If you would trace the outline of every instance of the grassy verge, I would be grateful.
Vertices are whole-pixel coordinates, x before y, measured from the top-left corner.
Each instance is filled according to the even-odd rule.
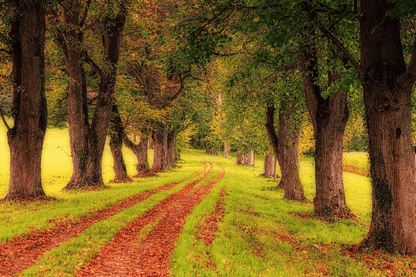
[[[367,177],[369,176],[369,166],[368,153],[364,152],[350,152],[348,153],[344,153],[343,156],[343,171],[346,172],[357,174]]]
[[[269,190],[276,185],[271,179],[259,177],[262,172],[261,162],[257,162],[257,169],[244,166],[235,166],[235,159],[227,159],[211,156],[212,160],[226,167],[226,174],[213,190],[194,210],[188,218],[171,259],[172,276],[320,276],[324,275],[339,276],[382,276],[396,272],[397,264],[404,262],[396,255],[374,256],[372,252],[361,255],[349,255],[345,245],[355,245],[365,237],[369,224],[371,199],[369,179],[355,174],[345,173],[344,180],[348,205],[359,218],[344,220],[334,220],[330,222],[314,219],[298,218],[295,213],[313,210],[313,204],[303,204],[283,200],[283,191]],[[197,229],[213,209],[222,188],[226,189],[226,212],[223,222],[219,222],[219,229],[216,234],[216,238],[212,245],[207,245],[202,241],[197,239]],[[301,162],[301,177],[307,197],[312,201],[314,194],[314,183],[313,162],[311,158],[304,158]],[[381,273],[379,265],[386,264],[390,266]],[[374,258],[369,265],[368,257]]]

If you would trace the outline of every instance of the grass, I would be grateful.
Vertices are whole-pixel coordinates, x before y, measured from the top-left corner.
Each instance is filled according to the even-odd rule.
[[[69,146],[66,130],[48,130],[44,150],[42,175],[45,192],[56,200],[46,203],[0,203],[0,241],[5,242],[15,235],[28,233],[31,229],[39,229],[53,227],[48,222],[52,219],[69,220],[102,209],[131,195],[191,176],[202,169],[200,161],[206,159],[225,167],[225,176],[193,211],[188,217],[171,258],[171,276],[319,276],[327,274],[334,276],[383,276],[391,274],[406,276],[415,274],[412,268],[415,258],[370,251],[360,254],[349,254],[345,246],[359,243],[366,235],[371,214],[371,191],[368,177],[345,172],[344,181],[347,203],[353,213],[357,215],[357,219],[326,221],[296,217],[295,213],[313,211],[313,205],[283,200],[283,190],[270,190],[277,185],[271,178],[259,177],[264,167],[258,156],[256,162],[256,168],[235,165],[235,158],[227,159],[215,156],[209,156],[198,150],[183,150],[181,167],[154,177],[136,180],[131,183],[112,184],[107,182],[113,178],[111,156],[107,148],[103,162],[104,179],[110,189],[98,191],[67,193],[60,191],[69,180],[71,172],[71,162],[68,156]],[[79,235],[48,252],[36,264],[20,274],[20,276],[72,276],[83,266],[122,228],[166,197],[183,187],[184,183],[172,189],[155,194],[146,200],[95,224]],[[225,216],[219,227],[212,245],[207,245],[197,238],[197,229],[213,210],[222,188],[226,191]],[[301,179],[308,199],[313,200],[315,192],[313,158],[301,158]],[[8,184],[8,165],[4,161],[0,171],[0,199],[6,195]],[[3,159],[7,161],[7,144],[3,125],[0,129],[0,149]],[[134,156],[126,150],[125,157],[130,174],[134,175]],[[143,239],[156,223],[151,223],[138,234],[137,240]],[[213,172],[203,183],[209,182],[219,174],[219,167],[215,165]]]
[[[296,218],[292,213],[312,211],[312,204],[301,204],[296,202],[283,200],[283,191],[269,190],[276,185],[271,179],[259,177],[262,172],[261,161],[255,170],[245,166],[235,166],[235,159],[225,159],[213,156],[210,158],[226,168],[226,173],[223,179],[209,196],[205,198],[188,218],[172,258],[173,276],[300,276],[314,274],[322,275],[326,272],[336,275],[346,275],[361,276],[363,272],[370,272],[366,266],[342,255],[342,246],[346,244],[356,244],[365,237],[368,226],[370,204],[370,185],[367,178],[353,174],[345,174],[344,178],[348,204],[353,212],[358,215],[360,219],[350,220],[337,220],[331,223],[320,220]],[[217,233],[217,238],[211,246],[206,246],[203,241],[197,240],[196,229],[212,210],[222,187],[226,188],[226,215]],[[304,158],[301,162],[301,177],[307,197],[312,201],[314,194],[314,179],[312,158]]]
[[[344,153],[343,158],[343,171],[357,174],[368,177],[369,175],[369,164],[368,153],[364,152],[347,152],[349,153]]]

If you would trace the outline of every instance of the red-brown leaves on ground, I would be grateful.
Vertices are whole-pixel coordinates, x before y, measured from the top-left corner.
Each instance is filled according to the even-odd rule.
[[[90,261],[88,265],[76,274],[79,276],[102,275],[108,275],[110,271],[112,275],[123,276],[137,276],[141,275],[150,276],[167,276],[169,271],[169,258],[187,216],[192,210],[224,175],[224,171],[213,181],[201,187],[195,187],[196,184],[208,176],[212,168],[199,179],[186,186],[178,192],[171,195],[158,203],[158,204],[124,228],[114,237],[110,243],[106,246]],[[138,242],[137,235],[143,227],[157,219],[161,214],[165,214],[149,234],[143,239]]]
[[[218,229],[218,223],[222,221],[225,214],[225,199],[226,193],[224,187],[220,193],[219,198],[216,203],[214,209],[208,216],[202,224],[197,228],[196,233],[196,238],[204,241],[207,246],[211,245],[214,240],[215,233]]]
[[[158,188],[140,193],[123,200],[106,209],[97,211],[87,216],[83,216],[72,220],[65,221],[53,220],[55,227],[45,230],[33,230],[28,234],[14,237],[6,243],[0,243],[0,276],[7,275],[13,275],[33,265],[38,259],[42,257],[44,253],[59,245],[66,240],[79,234],[97,222],[105,219],[135,204],[148,198],[152,195],[158,192],[170,189],[182,182],[192,179],[206,172],[206,166],[204,163],[204,169],[195,175],[187,179],[164,185]]]

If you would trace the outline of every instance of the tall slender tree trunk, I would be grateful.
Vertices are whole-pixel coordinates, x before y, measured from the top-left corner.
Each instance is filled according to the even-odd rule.
[[[174,167],[176,163],[175,146],[175,141],[177,132],[177,128],[175,126],[172,131],[168,132],[167,141],[167,166],[170,167]]]
[[[167,144],[168,138],[167,140],[168,135],[166,126],[165,124],[163,125],[155,128],[153,137],[154,145],[154,157],[152,169],[153,172],[159,172],[163,171],[168,168],[167,155]]]
[[[304,89],[306,98],[307,108],[313,124],[315,139],[315,171],[316,193],[314,200],[314,212],[319,215],[341,215],[349,212],[345,199],[345,195],[343,181],[342,162],[343,150],[343,139],[345,128],[349,115],[347,104],[347,95],[339,90],[324,100],[321,89],[317,84],[318,72],[316,47],[313,45],[309,45],[307,50],[304,51],[302,60],[305,78],[304,81]],[[329,85],[339,78],[339,74],[335,72],[329,74],[328,81]]]
[[[112,111],[110,126],[110,140],[109,144],[113,158],[113,168],[115,176],[114,182],[125,182],[131,180],[128,175],[122,152],[123,141],[124,129],[123,125],[118,109],[117,105],[113,104]]]
[[[366,0],[361,2],[361,14],[366,15],[360,18],[360,39],[362,78],[364,93],[364,100],[367,120],[370,145],[369,149],[371,178],[372,182],[372,215],[369,233],[361,245],[384,249],[390,252],[398,252],[404,254],[416,254],[416,208],[415,158],[412,146],[411,117],[411,95],[416,76],[416,43],[414,43],[412,57],[409,66],[406,70],[400,35],[400,19],[392,19],[385,13],[393,7],[392,2],[383,0]]]
[[[41,181],[41,160],[43,145],[47,124],[47,110],[45,94],[44,73],[44,51],[46,26],[45,21],[45,15],[46,1],[12,1],[14,16],[11,22],[10,38],[12,43],[13,70],[12,75],[14,83],[13,94],[13,104],[12,113],[15,125],[7,133],[10,152],[10,177],[8,193],[4,200],[34,199],[45,195]]]
[[[133,177],[139,177],[148,175],[150,172],[150,168],[148,158],[148,148],[149,138],[143,135],[140,138],[139,145],[134,143],[128,138],[126,134],[123,135],[124,142],[127,148],[129,148],[135,154],[137,161],[137,165],[136,167],[137,171],[137,175]]]
[[[274,106],[269,106],[267,109],[267,118],[266,129],[273,149],[278,160],[282,175],[279,186],[284,189],[284,198],[286,199],[300,201],[305,201],[306,199],[304,192],[303,186],[300,180],[299,171],[300,167],[299,162],[299,141],[300,129],[292,125],[290,117],[294,111],[283,104],[279,113],[279,129],[278,134],[276,134],[274,124],[274,114],[275,110]]]

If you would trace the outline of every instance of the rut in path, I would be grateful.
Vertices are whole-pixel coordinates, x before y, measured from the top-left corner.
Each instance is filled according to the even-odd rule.
[[[122,201],[117,203],[110,207],[96,212],[88,217],[84,216],[79,218],[78,222],[68,222],[60,224],[53,228],[48,230],[37,230],[25,235],[15,237],[6,243],[0,243],[0,276],[11,275],[15,274],[31,266],[44,255],[44,253],[58,246],[65,241],[78,235],[96,223],[110,217],[123,210],[132,206],[137,203],[145,200],[157,192],[168,190],[179,184],[197,177],[203,174],[198,180],[204,179],[213,169],[212,163],[208,169],[206,163],[203,163],[203,170],[189,178],[175,182],[167,184],[152,190],[146,191],[128,198]]]
[[[169,259],[184,223],[186,218],[192,211],[195,206],[202,201],[203,197],[210,192],[211,188],[224,176],[224,170],[221,166],[221,172],[217,178],[209,183],[201,187],[195,188],[196,181],[187,186],[179,192],[170,196],[155,206],[150,210],[132,222],[118,233],[109,244],[104,247],[90,262],[85,268],[78,272],[77,276],[168,276],[169,268]],[[160,220],[150,233],[142,240],[138,241],[137,235],[143,227],[152,222],[160,217]]]

